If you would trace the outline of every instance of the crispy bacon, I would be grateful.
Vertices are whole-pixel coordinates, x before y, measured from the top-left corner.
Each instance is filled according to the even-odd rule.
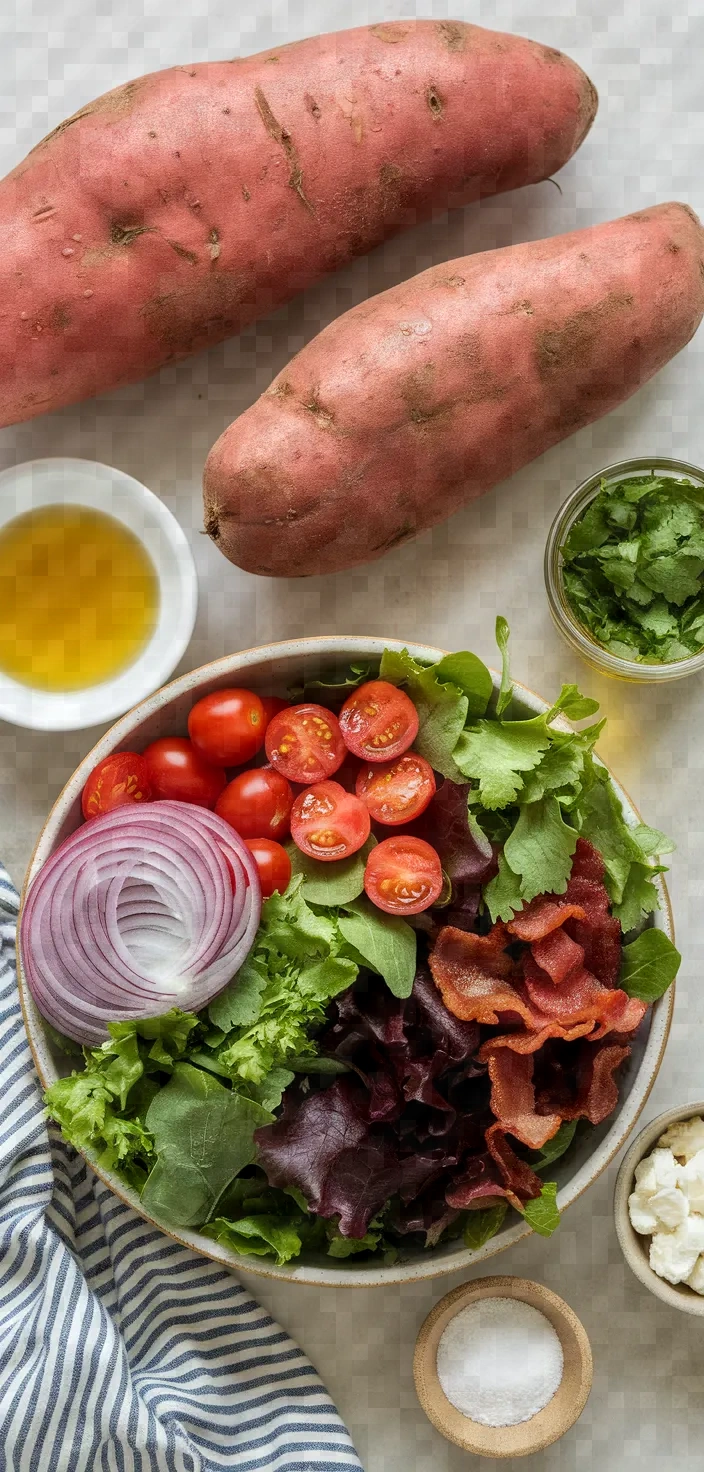
[[[531,949],[534,960],[541,969],[548,974],[553,984],[560,985],[576,967],[584,965],[585,949],[574,940],[561,927],[553,930],[542,939],[533,942]]]
[[[486,1056],[492,1087],[490,1104],[492,1112],[502,1128],[531,1149],[538,1150],[557,1132],[562,1121],[561,1113],[537,1115],[533,1082],[534,1061],[532,1054],[520,1054],[508,1048],[493,1048],[491,1042],[486,1045]]]
[[[572,917],[583,920],[585,916],[585,912],[580,905],[554,895],[543,895],[533,900],[509,922],[507,929],[511,934],[519,939],[530,943],[541,940]]]

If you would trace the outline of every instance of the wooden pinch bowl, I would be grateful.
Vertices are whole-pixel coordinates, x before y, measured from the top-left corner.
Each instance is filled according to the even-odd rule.
[[[571,1308],[557,1295],[543,1285],[531,1280],[510,1276],[490,1276],[476,1279],[453,1290],[440,1300],[423,1323],[416,1342],[413,1367],[417,1395],[426,1416],[444,1437],[468,1452],[487,1457],[502,1458],[525,1456],[543,1450],[563,1436],[574,1424],[582,1413],[591,1389],[593,1370],[591,1348],[585,1329]],[[474,1420],[456,1409],[444,1394],[437,1374],[437,1352],[440,1339],[452,1318],[473,1303],[490,1297],[514,1298],[535,1308],[547,1318],[560,1338],[564,1361],[563,1374],[559,1387],[547,1405],[530,1419],[515,1425],[493,1427]]]

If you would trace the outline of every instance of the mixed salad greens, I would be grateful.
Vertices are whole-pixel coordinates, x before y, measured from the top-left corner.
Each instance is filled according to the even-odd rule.
[[[621,658],[644,663],[668,663],[690,658],[704,647],[704,490],[687,479],[650,474],[602,484],[598,494],[572,526],[561,551],[563,588],[576,618],[599,644]]]
[[[84,1049],[54,1032],[55,1042],[83,1064],[47,1090],[46,1107],[68,1140],[139,1191],[144,1208],[168,1225],[194,1227],[240,1254],[269,1255],[282,1265],[309,1251],[340,1258],[367,1253],[389,1262],[407,1250],[457,1237],[476,1249],[499,1229],[510,1204],[546,1236],[557,1226],[556,1185],[543,1174],[571,1145],[591,1106],[563,1105],[560,1125],[537,1151],[500,1139],[490,1159],[485,1142],[497,1075],[481,1056],[500,1029],[445,1005],[432,963],[439,936],[469,938],[492,976],[506,976],[520,951],[536,972],[525,942],[508,932],[515,917],[531,916],[541,901],[588,891],[601,936],[617,934],[616,972],[592,985],[644,1003],[615,1040],[622,1045],[648,1005],[666,991],[680,958],[662,931],[642,926],[659,902],[655,879],[672,844],[657,829],[628,826],[606,771],[593,754],[604,721],[569,730],[559,718],[588,722],[599,706],[567,684],[549,712],[526,718],[515,710],[508,660],[508,626],[497,620],[503,674],[497,691],[486,665],[466,651],[425,667],[405,651],[385,650],[378,671],[359,665],[291,693],[334,709],[370,677],[403,688],[418,711],[415,748],[438,775],[437,793],[412,829],[434,846],[443,867],[443,892],[430,909],[405,919],[378,909],[364,893],[365,863],[376,842],[374,834],[349,858],[326,864],[287,845],[293,874],[286,888],[265,900],[254,945],[233,980],[198,1014],[172,1009],[160,1017],[111,1023],[108,1042]],[[591,1021],[570,1034],[558,1026],[536,1056],[536,1079],[582,1073]],[[599,950],[578,919],[571,946]],[[611,1046],[610,1074],[629,1051]],[[516,994],[526,998],[525,984],[513,970]],[[538,1186],[520,1186],[527,1170]]]

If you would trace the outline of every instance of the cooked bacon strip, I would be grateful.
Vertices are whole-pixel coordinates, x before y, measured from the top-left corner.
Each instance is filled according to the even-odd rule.
[[[503,948],[507,939],[504,926],[496,925],[489,936],[482,937],[451,927],[442,927],[429,958],[431,972],[448,1010],[459,1019],[493,1025],[513,1017],[522,1019],[528,1026],[532,1025],[532,1009],[508,979],[515,971],[513,962]]]
[[[623,1010],[623,1001],[626,994],[618,990],[605,987],[584,967],[577,967],[560,986],[556,986],[535,964],[531,956],[526,956],[524,961],[525,973],[525,988],[528,1000],[535,1012],[541,1014],[545,1020],[557,1020],[567,1026],[590,1019],[594,1024],[602,1024]]]
[[[520,1205],[541,1195],[542,1181],[527,1163],[519,1159],[508,1142],[502,1123],[496,1122],[486,1132],[487,1147],[500,1170],[504,1180],[507,1197],[515,1194]],[[515,1199],[512,1204],[516,1205]]]
[[[571,873],[572,878],[585,878],[600,884],[603,880],[605,869],[604,861],[598,850],[585,838],[579,836],[573,857]]]
[[[548,1110],[558,1108],[563,1121],[586,1117],[593,1126],[599,1124],[611,1114],[617,1105],[619,1096],[618,1086],[613,1076],[616,1070],[630,1054],[630,1046],[609,1042],[594,1048],[589,1040],[580,1047],[575,1069],[577,1086],[573,1101],[556,1103],[549,1088],[538,1093],[537,1108]]]
[[[542,939],[573,917],[582,921],[586,915],[580,905],[554,895],[543,895],[533,900],[508,923],[507,930],[514,936],[521,940],[531,943]]]
[[[485,1063],[492,1049],[507,1048],[519,1054],[534,1054],[550,1039],[554,1038],[567,1042],[594,1035],[594,1024],[591,1019],[569,1026],[557,1021],[547,1021],[536,1031],[519,1031],[491,1038],[483,1044],[476,1056]]]
[[[574,941],[561,927],[553,930],[544,938],[533,943],[531,949],[534,960],[541,969],[548,974],[553,984],[558,985],[564,982],[571,972],[576,968],[584,965],[585,952],[583,946]]]
[[[559,1129],[562,1119],[559,1113],[537,1115],[533,1076],[533,1058],[531,1054],[519,1054],[507,1048],[493,1049],[489,1043],[486,1053],[488,1071],[492,1086],[490,1105],[492,1112],[503,1129],[532,1149],[540,1149]]]

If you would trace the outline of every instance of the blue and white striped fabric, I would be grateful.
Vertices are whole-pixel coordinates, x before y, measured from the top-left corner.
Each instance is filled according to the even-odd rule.
[[[119,1201],[46,1123],[19,1007],[14,962],[14,944],[18,897],[0,865],[0,1465],[4,1472],[227,1472],[329,1472],[342,1468],[362,1471],[351,1440],[316,1373],[300,1349],[227,1272],[170,1241]]]

